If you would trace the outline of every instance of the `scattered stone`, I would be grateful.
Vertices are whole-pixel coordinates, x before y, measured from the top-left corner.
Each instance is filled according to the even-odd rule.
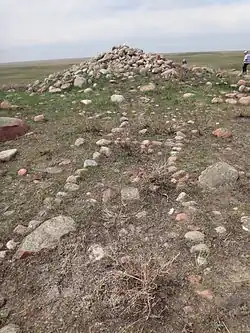
[[[87,169],[81,168],[83,169],[78,169],[75,171],[75,175],[80,177],[80,178],[86,173]]]
[[[186,213],[181,213],[177,214],[177,215],[175,219],[175,220],[179,222],[186,221],[188,220],[188,217]]]
[[[0,251],[0,260],[4,259],[6,257],[7,251]]]
[[[57,87],[50,86],[49,88],[49,92],[52,93],[61,93],[62,90],[59,88],[55,88]]]
[[[61,168],[57,167],[48,167],[42,171],[46,172],[44,173],[53,174],[58,174],[62,172],[63,170]]]
[[[197,243],[203,242],[205,237],[205,235],[199,231],[190,231],[186,233],[184,237],[185,237],[186,240],[191,241]]]
[[[226,99],[225,101],[227,104],[236,105],[237,104],[237,100],[232,98],[228,98],[230,99]]]
[[[14,250],[18,244],[19,243],[16,243],[13,239],[9,241],[8,241],[6,245],[6,248],[9,250]]]
[[[129,124],[129,122],[127,121],[125,121],[121,123],[119,127],[122,128],[124,128],[128,126]]]
[[[219,234],[225,234],[226,232],[226,228],[223,226],[219,226],[215,228],[215,231]]]
[[[175,209],[173,208],[171,208],[168,213],[168,215],[173,215],[175,211]]]
[[[174,164],[175,164],[175,163],[177,159],[177,157],[175,156],[170,156],[167,161],[167,165],[170,166]]]
[[[8,149],[10,150],[5,150],[0,152],[0,161],[2,162],[6,162],[11,160],[17,153],[17,149]]]
[[[190,252],[191,253],[207,253],[207,255],[210,251],[209,248],[206,244],[202,243],[195,245],[191,247]]]
[[[23,176],[27,175],[27,171],[28,173],[27,169],[23,168],[21,169],[19,169],[17,173],[19,176]]]
[[[112,141],[105,139],[101,139],[97,141],[96,144],[96,145],[101,146],[106,146],[111,144],[112,142]]]
[[[212,291],[209,289],[208,289],[201,291],[197,290],[196,293],[200,296],[209,300],[213,300],[213,296],[214,298]]]
[[[81,187],[77,184],[73,183],[68,182],[70,183],[66,183],[64,186],[64,189],[65,191],[74,192],[79,190],[80,188]]]
[[[25,238],[16,253],[14,258],[18,259],[23,258],[28,255],[34,253],[41,251],[43,249],[51,249],[55,248],[58,244],[62,236],[67,235],[67,234],[76,230],[76,225],[73,219],[69,217],[61,215],[50,219],[44,222],[39,226],[32,232],[27,236]]]
[[[92,100],[86,100],[88,99],[84,100],[81,100],[81,103],[85,105],[88,105],[92,103]]]
[[[71,175],[67,178],[66,183],[72,183],[77,184],[79,180],[79,176],[78,176]]]
[[[75,87],[80,88],[84,87],[82,86],[85,85],[87,82],[86,78],[80,76],[76,76],[76,77],[73,84],[74,86]]]
[[[17,225],[17,226],[13,231],[14,233],[20,235],[24,235],[27,231],[28,228],[22,225]]]
[[[93,89],[89,87],[90,88],[86,88],[84,91],[85,94],[92,93],[93,91]]]
[[[81,146],[85,143],[85,139],[81,138],[77,138],[74,145],[77,147],[80,147]]]
[[[124,128],[117,127],[119,128],[112,128],[111,133],[116,134],[116,133],[120,133],[124,131]]]
[[[241,97],[239,100],[239,104],[246,106],[250,105],[250,96],[246,96],[248,97]]]
[[[139,192],[137,188],[133,187],[126,187],[121,190],[121,197],[122,201],[130,201],[139,200],[140,198]]]
[[[43,114],[35,116],[33,120],[35,121],[33,122],[44,122],[45,120],[45,116]]]
[[[216,129],[214,132],[213,130],[213,135],[217,137],[224,138],[228,138],[232,137],[232,132],[225,128],[220,128]]]
[[[95,167],[99,166],[97,165],[99,164],[95,161],[97,160],[95,160],[88,159],[84,161],[84,168]]]
[[[147,213],[144,209],[144,211],[142,211],[136,214],[136,218],[139,219],[146,218],[147,217]]]
[[[185,192],[181,192],[178,196],[176,200],[178,202],[182,202],[185,198],[187,194]]]
[[[177,172],[178,168],[176,166],[172,165],[173,166],[168,167],[168,171],[169,173],[173,173]]]
[[[105,254],[104,250],[100,245],[96,244],[92,245],[91,245],[88,250],[89,254],[89,258],[91,262],[99,261],[104,258]]]
[[[106,147],[104,147],[104,146],[100,148],[100,154],[105,155],[103,156],[110,157],[111,156],[111,152],[110,148]]]
[[[12,104],[6,100],[4,100],[0,102],[0,109],[3,109],[8,110],[12,109]]]
[[[143,135],[147,133],[148,129],[143,129],[138,132],[138,133]]]
[[[223,99],[219,97],[214,97],[211,102],[213,104],[219,104],[223,103]]]
[[[93,155],[93,160],[99,160],[101,156],[101,153],[99,152],[94,152]]]
[[[156,86],[154,83],[150,83],[146,85],[140,87],[140,91],[143,92],[147,92],[155,90]]]
[[[71,164],[71,160],[69,159],[66,159],[62,160],[59,164],[59,166],[65,166]]]
[[[39,226],[42,222],[43,221],[35,220],[31,220],[28,225],[29,230],[30,229],[34,229]]]
[[[115,94],[111,96],[111,101],[114,103],[121,103],[125,101],[125,99],[123,95],[119,95]]]
[[[241,219],[242,226],[243,230],[250,232],[250,216],[242,216]]]
[[[20,333],[21,331],[19,327],[20,326],[18,326],[14,324],[10,324],[6,326],[4,326],[4,327],[0,329],[0,333]]]
[[[219,186],[228,185],[234,184],[237,180],[239,176],[239,174],[237,170],[228,164],[224,162],[219,162],[210,166],[202,172],[199,178],[199,184],[203,187],[209,188],[212,189],[219,187]]]
[[[195,96],[195,94],[193,93],[185,93],[183,96],[183,98],[187,99]]]

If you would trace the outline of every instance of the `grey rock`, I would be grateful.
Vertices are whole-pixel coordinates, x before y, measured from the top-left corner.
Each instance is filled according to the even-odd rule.
[[[78,191],[80,188],[81,187],[77,184],[69,182],[70,183],[66,183],[64,186],[64,189],[65,191],[74,192]]]
[[[203,253],[207,253],[207,255],[210,251],[209,248],[206,244],[202,243],[195,245],[191,247],[190,252],[191,253],[198,253],[196,252],[201,253],[199,252]]]
[[[133,201],[138,200],[140,199],[139,190],[137,188],[133,187],[124,187],[121,191],[121,197],[122,201]]]
[[[77,139],[76,140],[74,145],[77,147],[80,147],[81,146],[85,143],[85,139],[81,138],[79,138]]]
[[[140,89],[141,92],[147,92],[155,90],[156,86],[154,83],[149,83],[149,84],[141,86]]]
[[[241,219],[242,226],[243,230],[250,232],[250,216],[242,216]]]
[[[14,324],[10,324],[6,326],[4,326],[4,327],[0,329],[0,333],[17,333],[21,332],[20,328],[18,328],[20,327]]]
[[[96,145],[101,146],[106,146],[111,144],[113,142],[110,140],[105,139],[101,139],[97,141],[96,144]]]
[[[94,167],[98,166],[98,163],[94,160],[88,159],[84,161],[84,168]]]
[[[125,99],[123,95],[119,95],[115,94],[111,96],[111,101],[115,103],[121,103],[125,101]]]
[[[185,239],[192,242],[199,243],[203,241],[204,241],[205,235],[199,231],[190,231],[186,233],[184,237],[185,237]]]
[[[58,244],[62,236],[67,235],[67,234],[76,230],[76,225],[73,219],[70,217],[60,215],[60,216],[55,217],[44,222],[39,226],[32,232],[27,236],[25,238],[16,253],[14,258],[20,258],[26,255],[26,254],[38,252],[43,249],[51,249],[55,248]]]
[[[236,182],[239,176],[238,172],[235,168],[224,162],[220,162],[210,166],[202,172],[199,178],[199,183],[202,187],[212,189],[217,188],[221,186],[232,185]]]
[[[10,150],[5,150],[0,152],[0,161],[2,162],[6,162],[11,160],[17,153],[17,149],[8,149]]]
[[[103,257],[104,259],[105,254],[104,249],[98,244],[94,244],[90,246],[88,250],[89,256],[90,261],[92,262],[96,261],[100,261]]]
[[[104,147],[104,146],[100,148],[100,154],[101,154],[107,157],[111,156],[111,149],[107,147]]]

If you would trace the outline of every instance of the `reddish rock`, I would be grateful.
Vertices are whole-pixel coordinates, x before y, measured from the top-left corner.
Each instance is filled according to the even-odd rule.
[[[5,100],[1,101],[0,102],[0,109],[4,109],[8,110],[12,108],[12,107],[11,103]]]
[[[12,140],[19,136],[21,136],[28,132],[29,128],[29,126],[22,120],[16,118],[4,117],[0,117],[0,142],[4,142],[10,140]]]
[[[44,115],[42,114],[35,116],[33,120],[35,121],[33,122],[42,122],[46,120]]]
[[[186,213],[179,213],[178,215],[177,213],[176,220],[176,221],[180,222],[181,221],[187,221],[188,218]]]
[[[237,85],[239,86],[244,85],[245,86],[246,85],[246,81],[241,79],[241,80],[238,81]]]
[[[222,138],[227,138],[232,137],[232,134],[228,129],[224,128],[219,128],[215,130],[214,129],[213,134],[214,136]]]
[[[23,169],[18,170],[18,175],[21,176],[25,176],[27,173],[27,169],[21,168]]]
[[[212,300],[214,296],[213,295],[212,291],[209,289],[207,289],[205,290],[200,291],[198,290],[195,292],[200,296],[209,300]]]

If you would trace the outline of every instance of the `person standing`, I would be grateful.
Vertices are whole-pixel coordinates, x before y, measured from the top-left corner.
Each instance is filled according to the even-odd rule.
[[[250,63],[250,53],[248,51],[244,51],[244,57],[243,61],[242,74],[246,74],[247,72],[247,68]]]

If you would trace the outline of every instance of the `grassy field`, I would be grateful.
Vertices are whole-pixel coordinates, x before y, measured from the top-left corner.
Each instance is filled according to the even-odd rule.
[[[238,333],[249,332],[250,299],[249,286],[249,235],[241,226],[241,215],[250,215],[249,196],[249,170],[250,156],[249,107],[226,104],[211,104],[212,98],[234,91],[230,86],[237,79],[226,76],[223,80],[211,75],[179,82],[144,76],[126,81],[118,80],[114,83],[100,79],[90,95],[74,89],[61,95],[48,93],[31,95],[21,92],[0,92],[0,98],[22,107],[22,110],[0,110],[0,116],[22,117],[30,126],[30,134],[13,141],[0,143],[0,151],[17,147],[18,153],[10,162],[0,164],[0,244],[0,251],[5,249],[6,242],[13,239],[20,244],[24,236],[15,234],[13,230],[18,225],[28,226],[31,220],[43,221],[58,215],[70,216],[77,223],[77,231],[63,237],[57,247],[20,260],[12,261],[13,251],[7,251],[6,257],[0,260],[0,296],[6,300],[0,304],[0,328],[14,322],[26,333],[112,333]],[[220,161],[227,162],[239,171],[240,177],[232,186],[219,188],[214,191],[203,190],[198,183],[198,176],[209,166]],[[1,67],[2,83],[28,81],[65,67],[65,63],[39,66]],[[189,62],[220,67],[239,64],[241,55],[195,54],[187,57]],[[97,167],[83,169],[84,161],[100,150],[96,142],[102,138],[110,140],[110,154],[100,156]],[[197,242],[187,241],[185,234],[190,231],[200,231],[202,250],[192,248]],[[136,190],[137,198],[133,200],[121,200],[121,192],[128,187]],[[229,138],[217,138],[211,134],[218,127],[226,128],[233,133]],[[66,179],[75,174],[78,187],[72,192],[65,189]],[[115,93],[121,93],[126,99],[122,104],[111,103],[110,97]],[[155,90],[142,93],[138,87],[150,82],[155,82]],[[90,254],[94,246],[101,251],[101,258],[94,261]],[[29,173],[24,177],[16,175],[19,168],[26,168]],[[34,122],[34,115],[45,115],[46,122]],[[78,138],[85,139],[80,147],[74,145]],[[83,105],[82,99],[91,99],[93,104]],[[194,93],[191,98],[183,98],[184,93]],[[184,55],[172,55],[178,60]],[[184,191],[184,198],[176,200]]]
[[[87,59],[63,59],[61,60],[29,62],[5,64],[0,65],[0,84],[26,84],[39,78],[41,78],[54,72],[58,72],[74,64],[76,64]],[[240,70],[242,62],[242,52],[212,52],[208,53],[194,53],[172,54],[167,55],[169,58],[179,62],[185,57],[190,65],[195,65],[199,66],[201,65],[224,69],[233,68]]]

